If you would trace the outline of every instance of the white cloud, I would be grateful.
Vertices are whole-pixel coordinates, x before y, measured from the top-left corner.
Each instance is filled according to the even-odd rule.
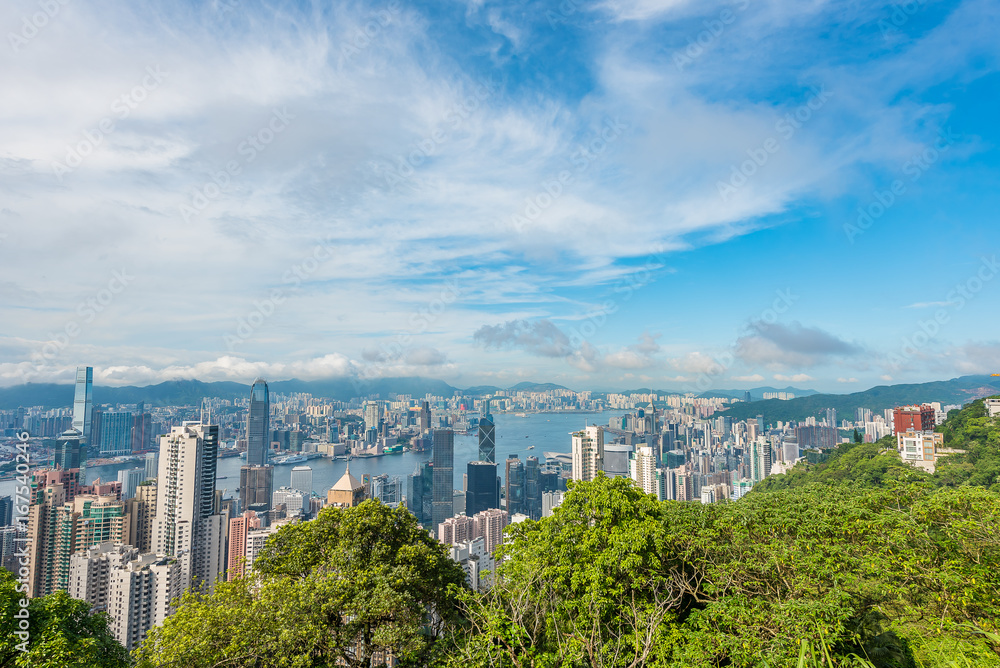
[[[741,382],[760,382],[764,380],[764,376],[756,373],[751,375],[732,376],[730,380]]]
[[[814,380],[814,378],[804,373],[800,373],[789,376],[781,374],[776,374],[772,377],[776,380],[787,382],[805,382]]]

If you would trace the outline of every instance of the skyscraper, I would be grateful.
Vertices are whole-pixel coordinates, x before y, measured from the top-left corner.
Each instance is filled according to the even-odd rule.
[[[253,381],[251,388],[247,427],[247,466],[263,466],[267,464],[270,440],[269,405],[269,392],[267,382],[262,378],[258,378]]]
[[[525,461],[524,474],[525,490],[524,513],[534,520],[541,520],[542,512],[542,498],[541,471],[538,458],[534,456],[528,456]]]
[[[112,457],[128,455],[132,453],[132,434],[134,425],[133,413],[123,411],[108,411],[99,413],[100,418],[100,434],[99,443],[96,437],[97,428],[93,429],[95,438],[91,442],[94,452],[99,452],[101,457]]]
[[[259,507],[263,503],[263,509],[270,508],[272,497],[274,466],[257,466],[245,465],[240,468],[240,509],[244,511],[248,510],[253,506]]]
[[[93,367],[77,367],[73,417],[73,428],[80,432],[83,443],[89,443],[91,427]]]
[[[418,428],[421,433],[430,429],[431,413],[428,401],[422,401],[420,411],[418,417]]]
[[[477,461],[467,463],[467,474],[466,515],[471,517],[482,511],[500,507],[499,488],[499,479],[497,475],[497,466],[494,462]]]
[[[604,429],[599,426],[587,426],[584,430],[572,433],[572,476],[574,480],[583,481],[589,481],[594,479],[599,471],[603,470],[604,462]]]
[[[505,463],[505,487],[506,509],[512,517],[515,513],[527,514],[525,506],[525,491],[524,466],[516,455],[510,455]]]
[[[416,516],[419,522],[425,529],[429,529],[432,521],[433,468],[431,462],[424,462],[417,465],[413,474],[407,477],[406,502],[407,509]]]
[[[228,550],[228,567],[227,579],[231,581],[245,573],[245,558],[247,535],[250,531],[261,528],[261,520],[253,510],[247,510],[240,516],[229,520]]]
[[[145,478],[144,476],[145,472],[144,468],[137,468],[133,469],[123,469],[118,471],[117,479],[121,486],[121,500],[126,501],[134,497],[136,492],[137,487]]]
[[[495,425],[493,417],[490,413],[490,402],[487,400],[484,407],[484,413],[480,420],[478,432],[479,444],[479,460],[487,462],[496,462],[495,449]]]
[[[313,492],[313,471],[311,467],[307,466],[294,466],[291,472],[290,481],[290,487],[304,494],[307,498]]]
[[[630,477],[637,483],[635,484],[647,494],[655,494],[659,496],[658,486],[658,480],[656,474],[656,461],[655,454],[652,448],[647,446],[639,446],[630,461]]]
[[[82,434],[74,428],[64,432],[58,437],[54,450],[54,465],[64,470],[75,469],[81,469],[86,459],[86,447],[82,442]]]
[[[438,525],[453,514],[453,498],[454,484],[453,480],[454,444],[454,432],[449,429],[442,429],[433,431],[433,447],[432,460],[433,464],[432,505],[432,533],[436,534]]]
[[[154,544],[156,553],[177,557],[181,560],[186,580],[206,592],[211,592],[225,568],[225,543],[227,526],[224,515],[214,515],[216,466],[218,445],[218,427],[197,422],[186,422],[160,438],[160,451],[157,481],[158,492]]]

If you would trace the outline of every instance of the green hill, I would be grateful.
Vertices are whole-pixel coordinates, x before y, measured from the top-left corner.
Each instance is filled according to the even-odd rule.
[[[829,394],[819,394],[787,400],[769,400],[735,404],[732,408],[715,414],[731,416],[737,421],[763,415],[767,425],[779,421],[800,421],[810,417],[824,417],[826,408],[836,408],[839,418],[852,420],[856,408],[868,408],[876,412],[901,405],[937,401],[943,404],[964,404],[974,399],[1000,392],[1000,378],[982,375],[977,375],[927,383],[878,386],[865,391],[845,395]]]

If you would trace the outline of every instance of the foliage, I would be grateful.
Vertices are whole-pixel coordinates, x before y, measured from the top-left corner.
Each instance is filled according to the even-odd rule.
[[[961,485],[983,486],[1000,493],[1000,416],[989,419],[983,400],[977,400],[951,416],[938,430],[944,434],[944,447],[963,451],[940,459],[935,470],[935,480],[939,485],[953,487]]]
[[[355,666],[383,665],[388,652],[405,662],[419,664],[432,648],[444,625],[455,620],[458,592],[464,584],[464,571],[446,555],[444,548],[419,527],[414,516],[404,508],[391,509],[375,500],[350,509],[326,508],[316,520],[282,527],[268,542],[249,576],[218,585],[212,596],[187,595],[177,612],[151,634],[135,654],[140,666],[279,666],[293,668],[340,665]]]
[[[958,625],[970,622],[988,628],[1000,617],[1000,498],[983,489],[934,490],[923,484],[898,485],[890,489],[814,484],[751,495],[737,503],[708,505],[654,501],[625,480],[601,478],[575,485],[553,517],[514,526],[493,590],[487,596],[465,598],[468,626],[453,634],[453,651],[440,663],[453,666],[759,666],[793,666],[805,639],[813,643],[825,638],[841,664],[854,654],[881,668],[912,666],[923,637],[943,637],[968,645],[973,643]]]
[[[116,668],[129,666],[128,653],[114,638],[108,628],[108,617],[104,613],[93,615],[88,603],[70,598],[66,593],[61,591],[47,596],[31,599],[27,607],[29,640],[26,653],[16,647],[23,641],[14,633],[20,629],[16,616],[21,610],[20,600],[26,596],[18,590],[18,583],[9,571],[0,568],[0,664],[1,668],[63,668],[68,667],[93,668]]]

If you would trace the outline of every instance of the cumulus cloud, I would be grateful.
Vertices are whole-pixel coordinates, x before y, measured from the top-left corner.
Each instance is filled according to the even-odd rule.
[[[764,380],[764,376],[760,374],[756,373],[751,375],[744,375],[732,376],[731,380],[742,382],[759,382]]]
[[[837,380],[838,383],[857,383],[859,379],[852,377],[850,378],[838,377]]]
[[[473,339],[483,347],[495,349],[519,349],[534,355],[549,357],[565,357],[573,352],[569,337],[558,328],[551,320],[545,319],[530,321],[522,319],[502,323],[497,325],[484,325],[473,334]]]
[[[804,326],[795,321],[789,324],[757,322],[746,335],[739,338],[736,343],[736,355],[747,364],[786,367],[811,367],[835,358],[853,357],[864,351],[860,345],[848,342],[818,328]]]
[[[814,380],[814,378],[804,373],[800,373],[789,376],[781,374],[776,374],[772,377],[776,380],[786,382],[804,382]]]

